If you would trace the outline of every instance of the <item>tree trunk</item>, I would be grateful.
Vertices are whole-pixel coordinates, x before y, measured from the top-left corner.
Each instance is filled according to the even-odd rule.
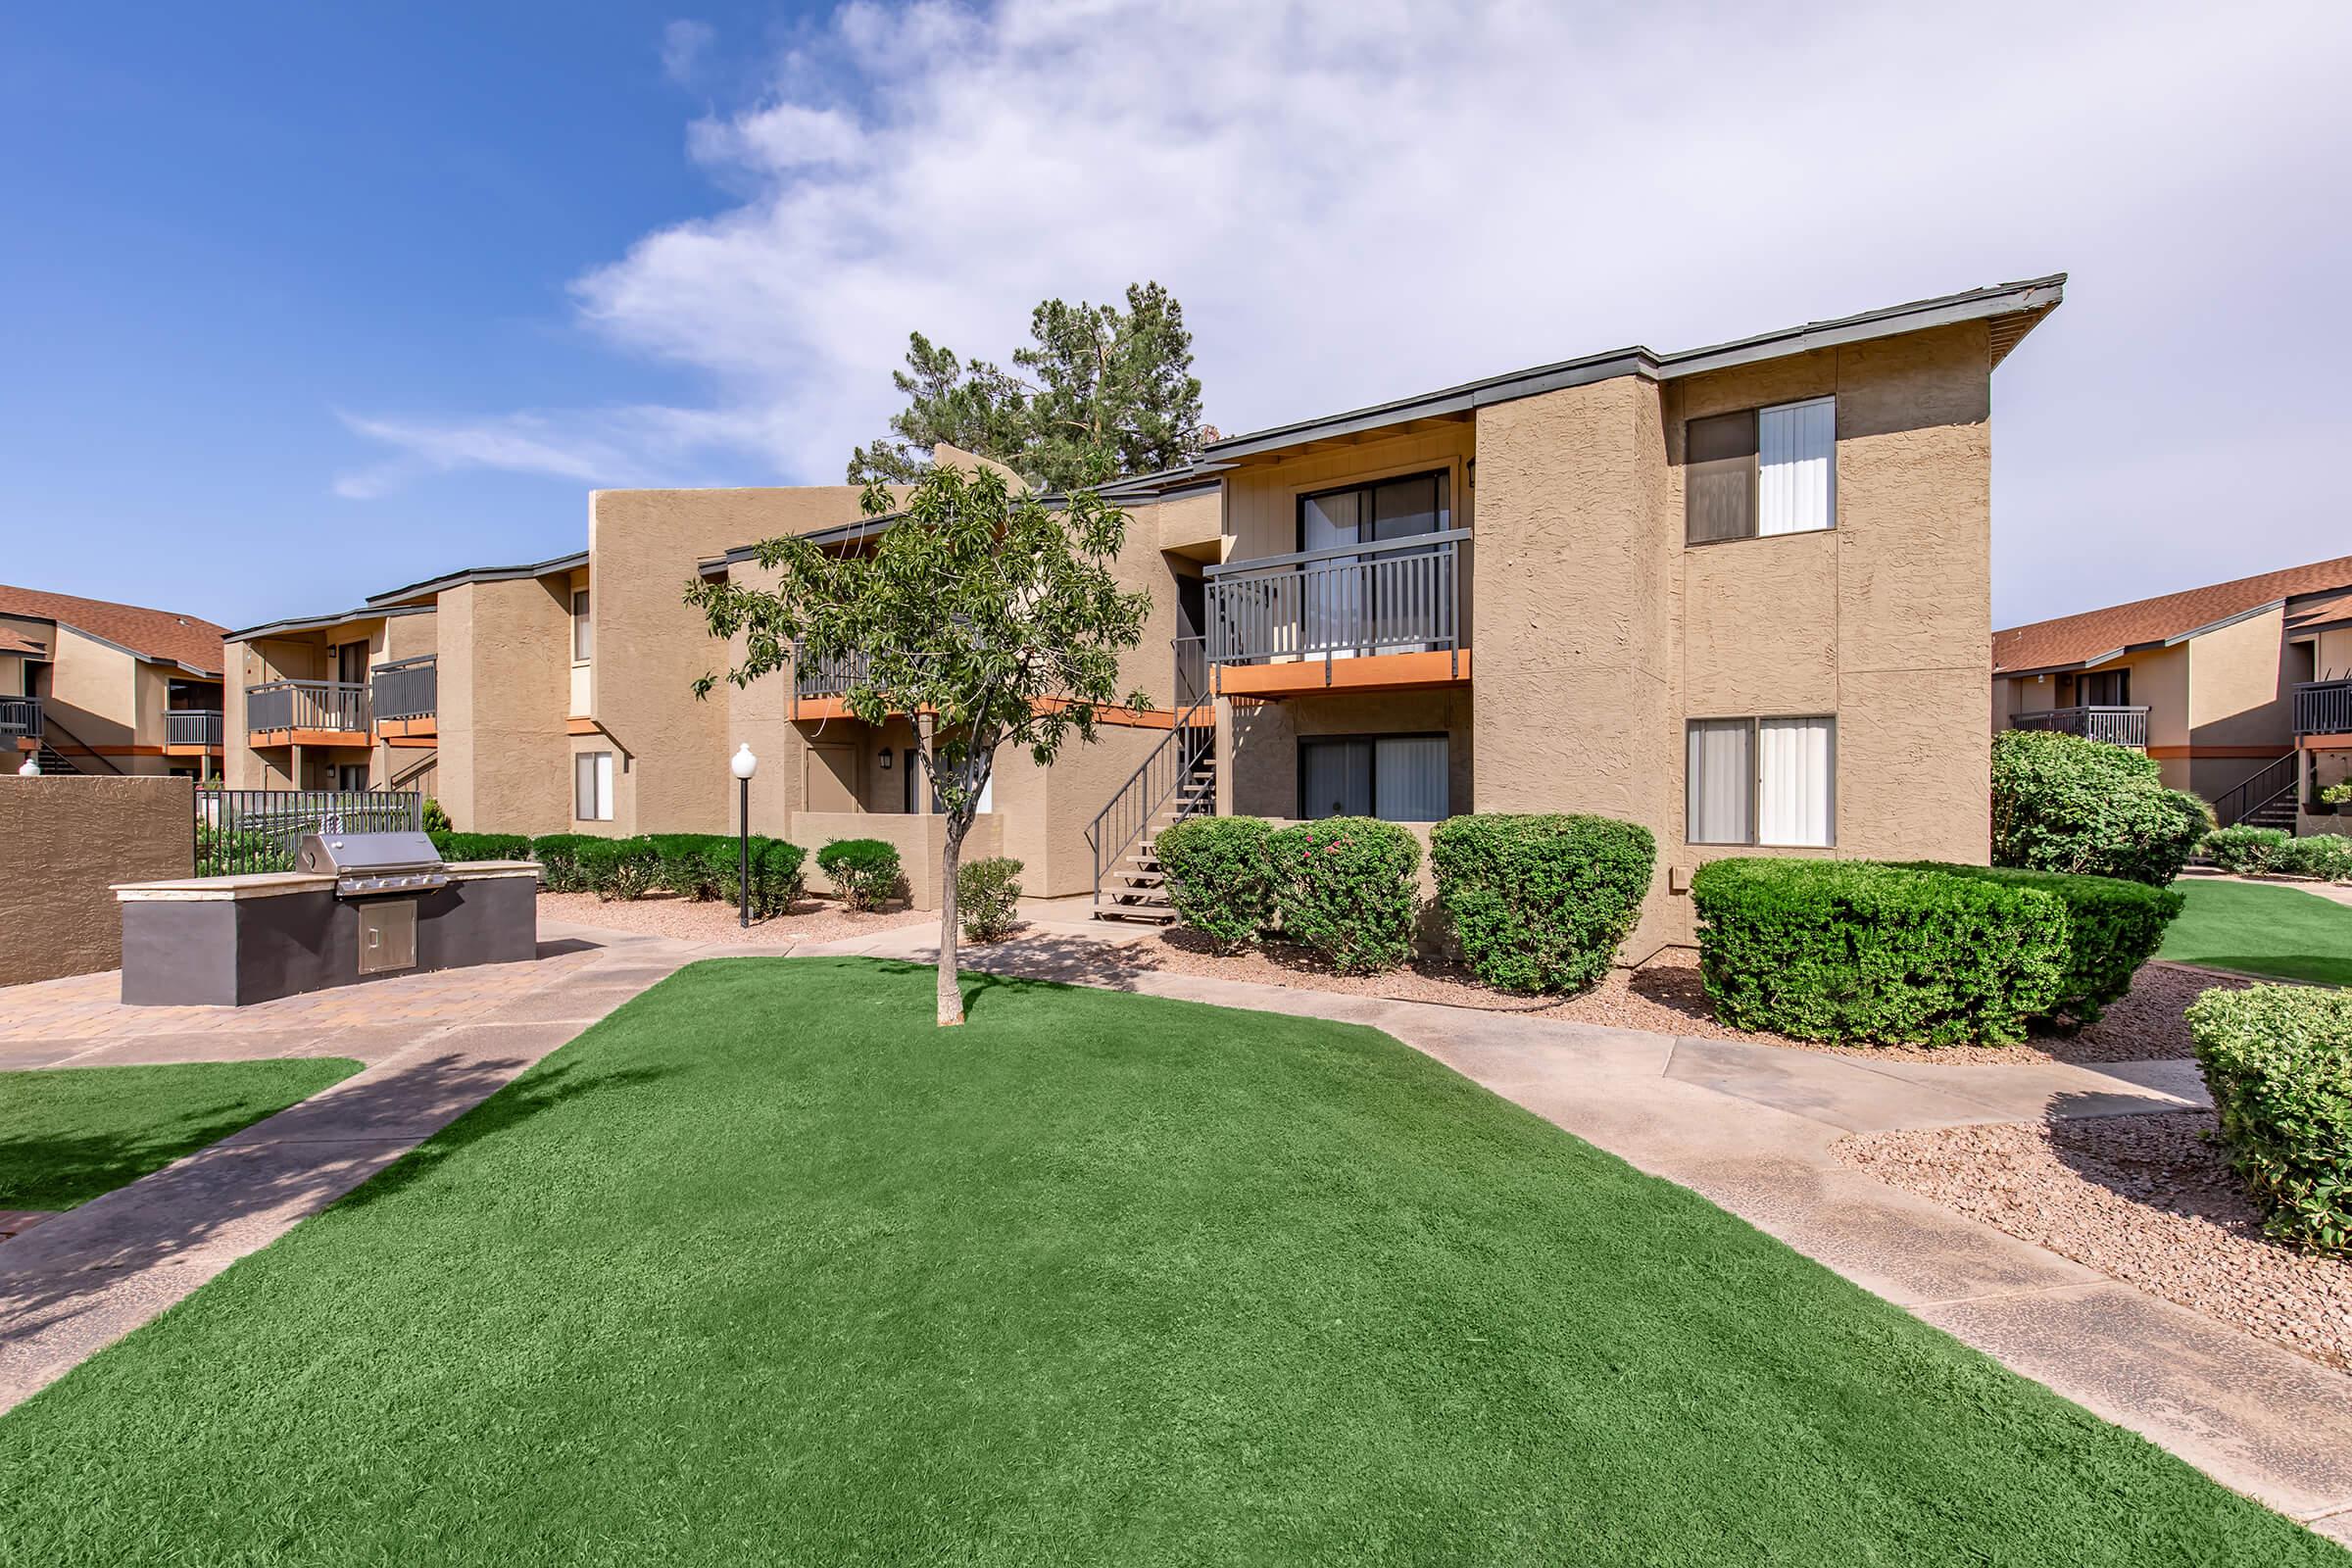
[[[968,821],[958,812],[950,812],[942,857],[941,919],[937,979],[938,1025],[955,1026],[964,1022],[957,971],[958,906],[956,885],[961,844]]]

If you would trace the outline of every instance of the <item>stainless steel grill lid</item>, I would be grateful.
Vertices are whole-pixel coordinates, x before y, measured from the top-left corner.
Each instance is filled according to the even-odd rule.
[[[337,893],[344,897],[423,890],[445,886],[450,880],[443,862],[427,834],[416,831],[312,834],[304,836],[296,857],[297,868],[306,873],[335,875]]]

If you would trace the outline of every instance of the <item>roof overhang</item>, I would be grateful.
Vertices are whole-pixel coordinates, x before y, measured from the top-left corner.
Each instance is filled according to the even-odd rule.
[[[469,583],[530,579],[575,571],[589,565],[589,552],[581,551],[538,563],[468,568],[428,579],[384,593],[369,596],[367,602],[370,607],[436,596],[441,592]]]
[[[432,613],[433,606],[403,606],[366,607],[339,613],[319,616],[288,618],[227,633],[224,641],[248,643],[272,637],[328,629],[374,620]]]

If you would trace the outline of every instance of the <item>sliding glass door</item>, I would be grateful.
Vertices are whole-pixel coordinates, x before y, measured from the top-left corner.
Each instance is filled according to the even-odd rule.
[[[1397,822],[1438,821],[1449,814],[1447,736],[1442,735],[1316,737],[1299,742],[1300,816],[1309,820],[1341,815],[1371,816]]]

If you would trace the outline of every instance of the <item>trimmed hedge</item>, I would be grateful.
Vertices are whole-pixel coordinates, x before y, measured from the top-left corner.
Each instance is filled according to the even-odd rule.
[[[2241,824],[2209,832],[2202,841],[2201,850],[2219,868],[2235,874],[2252,875],[2268,874],[2278,868],[2276,863],[2284,848],[2293,838],[2283,830]]]
[[[445,861],[519,860],[531,858],[532,841],[525,835],[444,831],[427,833],[437,852]]]
[[[962,934],[971,941],[985,943],[1000,941],[1009,935],[1015,923],[1016,908],[1022,890],[1018,879],[1024,862],[1011,858],[990,858],[959,863],[956,880],[957,907]]]
[[[1276,916],[1276,878],[1269,841],[1275,829],[1262,818],[1244,816],[1200,816],[1178,822],[1154,836],[1152,849],[1164,873],[1169,899],[1179,918],[1207,938],[1216,951],[1229,954],[1241,951],[1271,926]]]
[[[2235,1171],[2244,1179],[2270,1235],[2315,1251],[2352,1256],[2352,993],[2302,987],[2270,985],[2205,992],[2185,1014]]]
[[[583,846],[608,842],[600,836],[570,833],[542,836],[531,841],[531,857],[541,863],[543,885],[550,892],[578,892],[590,890],[578,862],[578,853]]]
[[[2065,907],[2059,897],[2036,887],[1862,861],[1733,858],[1706,863],[1692,878],[1691,895],[1700,917],[1701,975],[1718,1019],[1729,1026],[1819,1041],[1939,1045],[2015,1043],[2025,1037],[2029,1021],[2053,1009],[2069,971]]]
[[[2056,897],[2066,907],[2066,969],[2049,1015],[2065,1014],[2077,1025],[2096,1022],[2107,1004],[2127,994],[2136,969],[2155,954],[2171,921],[2179,914],[2186,900],[2181,892],[2115,878],[1933,862],[1909,862],[1910,868],[2043,891]]]
[[[661,860],[660,885],[680,898],[699,902],[716,900],[721,896],[721,878],[738,870],[739,839],[733,834],[658,834],[646,836]]]
[[[660,883],[661,854],[648,839],[640,838],[596,841],[580,846],[574,858],[583,885],[603,902],[641,900]]]
[[[1409,958],[1419,904],[1416,881],[1421,856],[1419,843],[1401,826],[1373,818],[1342,816],[1295,825],[1272,832],[1267,845],[1277,875],[1277,908],[1284,937],[1314,949],[1340,973],[1373,973],[1399,967]]]
[[[902,862],[898,850],[887,842],[874,839],[834,840],[819,850],[815,860],[849,908],[873,910],[898,893],[902,879]]]
[[[2307,876],[2333,881],[2352,881],[2352,838],[2331,834],[2292,838],[2273,858],[2273,871],[2277,874]]]
[[[2210,808],[2194,795],[2163,787],[2156,762],[2133,749],[2049,732],[2010,730],[1992,738],[1992,859],[2000,866],[2114,877],[2163,886],[2175,879],[2212,824]]]
[[[806,850],[790,841],[755,836],[750,841],[751,887],[749,902],[751,915],[762,919],[786,913],[806,895],[805,876]],[[712,896],[739,906],[743,901],[739,858],[732,840],[725,855],[717,858]]]
[[[1529,994],[1587,990],[1606,974],[1619,946],[1637,924],[1655,865],[1655,840],[1644,827],[1600,816],[1474,814],[1449,818],[1431,829],[1431,856],[1439,900],[1463,950],[1466,964],[1483,984]]]

